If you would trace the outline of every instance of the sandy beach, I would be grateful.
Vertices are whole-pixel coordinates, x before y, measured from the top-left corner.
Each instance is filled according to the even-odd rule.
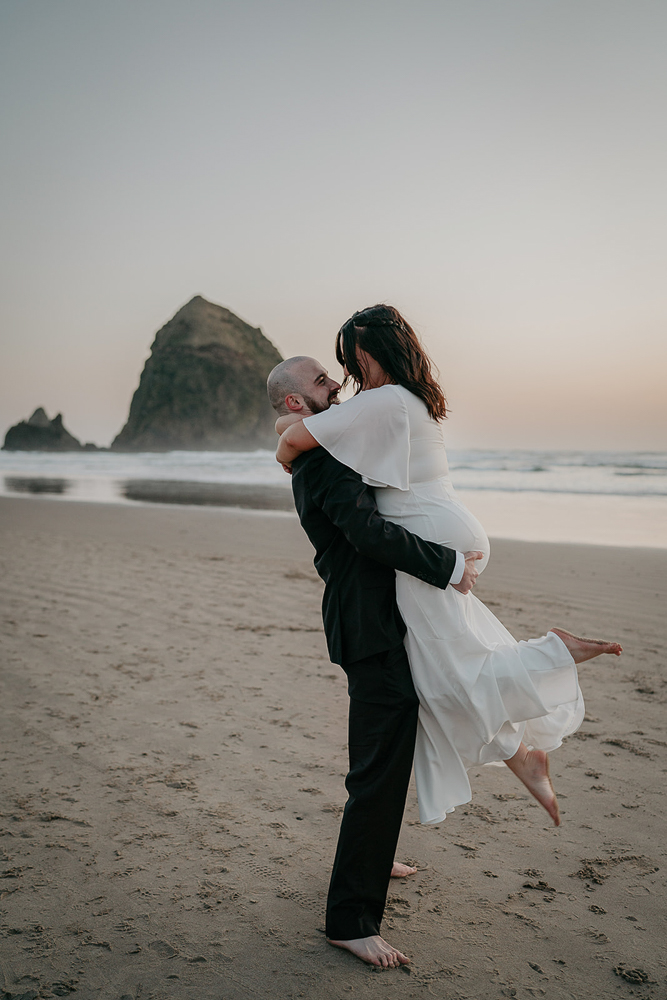
[[[418,865],[416,876],[392,883],[384,933],[413,959],[409,970],[379,972],[328,946],[323,936],[324,902],[345,792],[347,695],[343,672],[328,662],[320,616],[321,585],[312,566],[311,548],[294,515],[204,507],[136,507],[3,497],[0,501],[2,568],[2,817],[0,991],[5,997],[204,998],[212,1000],[305,997],[547,998],[666,997],[667,966],[664,954],[666,860],[664,776],[667,768],[665,587],[667,551],[498,540],[476,592],[519,639],[543,633],[553,625],[622,641],[624,656],[598,658],[579,670],[588,710],[584,727],[551,757],[564,823],[558,830],[505,768],[485,768],[471,774],[475,797],[436,828],[419,825],[414,790],[409,797],[398,859]]]

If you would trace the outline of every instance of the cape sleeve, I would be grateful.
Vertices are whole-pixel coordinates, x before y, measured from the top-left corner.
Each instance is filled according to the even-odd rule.
[[[320,413],[304,418],[303,423],[319,444],[340,462],[357,472],[366,484],[373,486],[392,487],[405,491],[409,489],[410,430],[407,407],[398,386],[387,385],[359,393],[351,399]]]

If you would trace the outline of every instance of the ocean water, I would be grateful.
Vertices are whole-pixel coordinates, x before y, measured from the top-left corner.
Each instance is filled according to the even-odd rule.
[[[456,489],[492,535],[527,539],[667,547],[667,452],[588,452],[521,450],[453,450],[449,452],[451,475]],[[124,503],[185,503],[290,511],[291,507],[290,482],[270,451],[238,452],[185,452],[137,453],[84,452],[78,453],[0,452],[0,493],[4,495],[38,495],[61,499]]]

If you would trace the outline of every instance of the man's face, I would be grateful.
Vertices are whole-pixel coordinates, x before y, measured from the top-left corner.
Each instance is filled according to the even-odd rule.
[[[338,395],[341,385],[331,378],[321,364],[313,359],[309,359],[299,366],[298,373],[300,388],[300,394],[303,398],[306,405],[312,413],[318,413],[327,409],[333,404],[339,403]]]

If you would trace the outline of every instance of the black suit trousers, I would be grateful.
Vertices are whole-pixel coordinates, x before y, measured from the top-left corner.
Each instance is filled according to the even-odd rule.
[[[331,940],[348,940],[378,934],[384,911],[391,870],[399,835],[414,755],[419,703],[413,685],[406,653],[402,645],[343,666],[347,675],[350,700],[349,723],[349,752],[350,768],[346,781],[348,798],[343,814],[327,902],[326,933]]]

